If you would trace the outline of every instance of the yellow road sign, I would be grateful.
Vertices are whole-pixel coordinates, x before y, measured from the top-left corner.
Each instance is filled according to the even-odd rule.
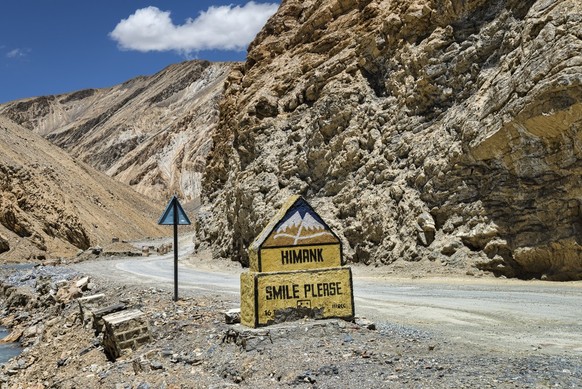
[[[247,272],[241,274],[241,323],[251,327],[258,327],[308,317],[317,319],[334,318],[353,319],[354,311],[351,268],[337,268],[284,272],[273,272],[269,273]]]
[[[327,244],[329,245],[311,246],[279,247],[280,248],[264,248],[260,250],[261,262],[261,271],[268,272],[286,270],[296,270],[338,267],[341,263],[341,249],[339,244]]]
[[[306,201],[301,196],[292,196],[283,206],[253,242],[249,248],[249,261],[250,271],[260,272],[269,271],[288,271],[292,270],[336,267],[341,266],[341,242],[338,237]]]

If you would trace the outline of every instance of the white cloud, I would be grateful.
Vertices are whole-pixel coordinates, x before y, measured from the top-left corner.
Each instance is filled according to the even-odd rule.
[[[109,36],[118,43],[120,50],[135,50],[143,52],[154,51],[176,51],[184,53],[189,53],[194,51],[215,49],[240,51],[244,50],[264,25],[269,17],[277,10],[279,5],[275,3],[257,3],[251,1],[243,6],[212,6],[206,11],[201,12],[196,19],[188,19],[183,25],[176,25],[172,22],[169,11],[164,11],[152,6],[140,9],[126,19],[121,20]]]
[[[13,59],[26,57],[30,51],[30,49],[24,49],[18,48],[12,50],[7,53],[6,52],[6,57],[9,58]]]

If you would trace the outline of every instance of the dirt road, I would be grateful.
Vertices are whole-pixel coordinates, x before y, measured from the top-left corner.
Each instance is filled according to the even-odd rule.
[[[487,351],[497,352],[512,351],[541,351],[545,354],[558,355],[565,353],[582,356],[582,283],[557,283],[468,277],[408,279],[379,275],[369,268],[353,266],[356,314],[381,323],[394,323],[429,331],[436,337],[452,343],[461,343]],[[237,307],[239,300],[239,274],[244,270],[234,263],[218,263],[192,257],[188,260],[181,260],[179,268],[179,294],[189,296],[203,294],[219,295]],[[75,269],[119,282],[131,284],[142,284],[171,289],[173,285],[173,253],[163,256],[85,262],[74,265]]]

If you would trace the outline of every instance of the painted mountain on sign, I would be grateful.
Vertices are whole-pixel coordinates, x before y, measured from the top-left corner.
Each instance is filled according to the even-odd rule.
[[[308,245],[332,243],[338,243],[338,238],[334,235],[326,224],[309,206],[306,202],[300,200],[288,211],[283,219],[278,223],[264,243],[263,247],[291,246],[298,245]]]
[[[287,231],[290,228],[300,227],[305,228],[311,230],[311,229],[320,230],[325,230],[325,226],[321,223],[316,220],[311,214],[307,213],[302,217],[299,211],[297,211],[290,218],[285,221],[277,228],[277,232],[279,233]]]
[[[273,237],[274,241],[276,241],[286,245],[296,245],[307,241],[312,242],[314,239],[326,236],[333,236],[330,232],[326,231],[325,227],[312,216],[308,213],[302,217],[298,211],[294,215],[279,227]],[[292,239],[292,243],[288,241]]]

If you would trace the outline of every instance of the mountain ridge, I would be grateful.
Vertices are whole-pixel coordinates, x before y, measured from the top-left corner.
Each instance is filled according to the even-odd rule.
[[[346,261],[399,267],[404,262],[425,262],[444,272],[562,280],[582,278],[582,191],[578,178],[582,172],[581,136],[582,98],[582,22],[581,4],[573,0],[548,1],[486,0],[455,1],[426,0],[286,0],[250,45],[246,63],[215,64],[197,60],[174,65],[151,77],[138,77],[107,90],[108,102],[84,117],[88,101],[94,101],[100,90],[85,90],[62,96],[58,104],[47,98],[0,106],[0,112],[16,119],[122,182],[155,199],[176,192],[191,200],[201,195],[203,205],[198,220],[198,243],[220,257],[248,262],[247,248],[289,196],[300,194],[309,201],[341,239]],[[72,116],[62,126],[65,111]]]
[[[0,105],[0,113],[10,118],[17,123],[41,135],[69,152],[72,156],[81,160],[112,177],[133,187],[137,191],[156,199],[163,199],[176,192],[189,200],[199,199],[200,182],[204,169],[206,156],[211,146],[211,133],[217,122],[218,104],[222,91],[224,80],[232,65],[228,63],[213,63],[195,60],[171,65],[151,76],[139,76],[113,87],[100,89],[88,89],[60,95],[46,96],[21,100]]]
[[[22,261],[74,256],[81,250],[85,250],[92,246],[108,244],[114,239],[134,239],[146,236],[163,236],[165,231],[156,224],[156,217],[161,208],[160,204],[137,193],[126,186],[82,163],[74,160],[66,152],[0,114],[0,260]]]

